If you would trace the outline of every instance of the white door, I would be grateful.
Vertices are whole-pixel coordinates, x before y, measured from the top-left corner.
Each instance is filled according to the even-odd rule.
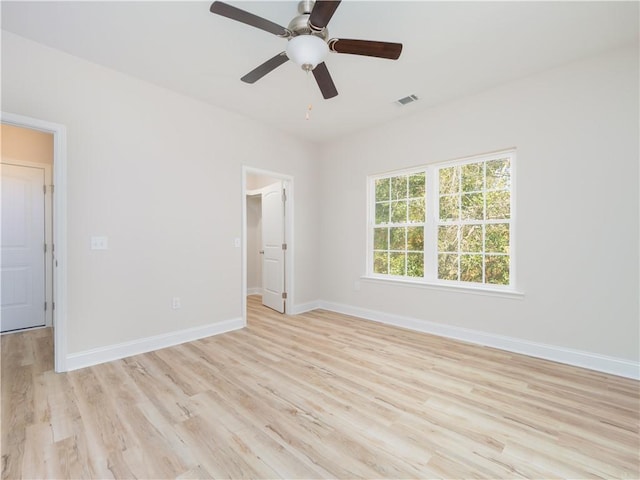
[[[285,312],[285,277],[284,273],[285,261],[284,209],[284,196],[282,182],[277,182],[262,189],[262,219],[263,267],[262,271],[263,279],[263,289],[262,304],[281,313]]]
[[[1,231],[1,309],[0,328],[2,332],[45,325],[45,244],[44,169],[39,168],[2,164],[1,169],[2,184]]]

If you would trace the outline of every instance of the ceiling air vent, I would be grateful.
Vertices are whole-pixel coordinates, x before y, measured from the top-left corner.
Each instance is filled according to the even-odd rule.
[[[403,106],[416,101],[419,99],[416,95],[412,94],[412,95],[407,96],[396,101],[398,104]]]

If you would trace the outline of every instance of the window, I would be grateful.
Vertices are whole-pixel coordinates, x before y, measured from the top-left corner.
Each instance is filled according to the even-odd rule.
[[[380,178],[375,181],[375,223],[373,233],[374,238],[373,265],[373,273],[415,277],[424,277],[425,184],[425,172],[419,173]]]
[[[375,277],[432,283],[466,285],[480,285],[501,289],[513,287],[512,230],[512,173],[515,154],[510,151],[496,154],[431,165],[416,169],[371,177],[369,183],[371,203],[369,265],[369,274]]]

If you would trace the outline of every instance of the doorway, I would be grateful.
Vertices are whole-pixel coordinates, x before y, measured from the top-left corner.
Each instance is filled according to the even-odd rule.
[[[53,293],[52,263],[53,259],[51,193],[52,189],[53,135],[20,127],[0,124],[2,139],[1,165],[2,193],[2,238],[0,242],[1,249],[2,297],[0,331],[5,333],[52,325]]]
[[[41,247],[45,259],[49,258],[50,271],[44,270],[45,297],[49,296],[46,312],[50,315],[48,320],[45,314],[44,325],[50,322],[54,330],[54,367],[56,372],[66,372],[67,343],[66,338],[66,316],[67,308],[66,293],[67,281],[66,254],[67,250],[66,221],[66,129],[63,125],[10,113],[2,112],[1,121],[3,129],[21,128],[32,132],[52,136],[52,164],[49,168],[49,177],[45,172],[44,183],[48,197],[48,205],[44,205],[45,211],[48,207],[51,213],[49,223],[44,225],[45,239]],[[32,175],[25,174],[30,168],[32,173],[42,169],[37,162],[22,161],[23,165],[15,165],[7,170],[11,170],[13,198],[20,199],[18,193],[26,188],[28,176],[38,177],[39,173]],[[40,221],[36,217],[33,221],[34,225]],[[3,298],[5,293],[5,286],[3,280]],[[30,276],[22,275],[22,280]],[[20,300],[17,295],[12,300]],[[3,141],[3,153],[6,147]],[[10,163],[16,163],[14,158]],[[3,155],[3,164],[6,163]],[[19,277],[13,277],[14,281]]]
[[[288,175],[256,169],[249,167],[243,167],[243,223],[242,243],[243,247],[243,278],[242,293],[243,319],[246,325],[247,313],[247,294],[262,295],[262,304],[280,313],[289,313],[294,296],[293,284],[293,178]]]

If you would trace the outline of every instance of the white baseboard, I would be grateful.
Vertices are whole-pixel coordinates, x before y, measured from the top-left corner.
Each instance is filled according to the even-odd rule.
[[[247,295],[262,295],[263,293],[263,289],[260,287],[248,287],[247,290]]]
[[[620,376],[640,380],[640,362],[617,358],[584,351],[533,342],[516,338],[487,333],[475,330],[441,324],[362,308],[333,302],[319,301],[317,307],[339,313],[422,332],[513,352]]]
[[[243,328],[245,324],[241,318],[237,318],[217,323],[201,326],[154,336],[113,345],[106,346],[67,355],[66,360],[66,371],[70,371],[156,350],[207,337]]]
[[[504,350],[629,378],[640,380],[640,363],[628,360],[572,349],[550,345],[453,326],[337,303],[319,300],[293,306],[289,314],[299,314],[319,308],[386,324]],[[66,370],[69,371],[160,349],[243,328],[245,324],[240,317],[222,322],[183,330],[66,355]]]
[[[320,308],[322,303],[322,302],[318,300],[306,303],[293,305],[287,313],[291,315],[295,315],[300,314]]]

